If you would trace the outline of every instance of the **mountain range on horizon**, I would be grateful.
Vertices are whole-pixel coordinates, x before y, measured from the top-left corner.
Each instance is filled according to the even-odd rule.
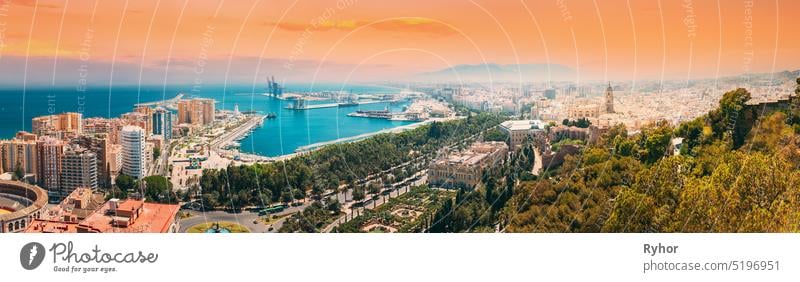
[[[456,65],[452,67],[430,72],[423,72],[415,74],[412,78],[416,80],[429,81],[467,82],[512,81],[549,81],[570,80],[575,78],[576,70],[570,67],[559,64],[545,64],[541,63],[525,64],[507,64],[486,63],[482,64],[466,64]]]

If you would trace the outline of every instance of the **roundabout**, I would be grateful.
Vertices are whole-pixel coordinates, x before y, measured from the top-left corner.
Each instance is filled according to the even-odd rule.
[[[188,233],[250,233],[250,230],[246,227],[237,223],[221,221],[219,222],[213,222],[201,223],[190,227],[185,231]]]

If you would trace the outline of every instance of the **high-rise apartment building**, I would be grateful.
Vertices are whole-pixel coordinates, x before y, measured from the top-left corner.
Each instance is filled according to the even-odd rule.
[[[48,195],[52,198],[56,199],[60,196],[59,191],[61,183],[61,168],[65,145],[64,141],[48,136],[42,136],[37,142],[38,164],[38,169],[37,176],[39,184],[43,188],[48,191]]]
[[[83,128],[82,113],[67,112],[59,114],[36,117],[32,119],[32,133],[41,136],[52,136],[61,139],[71,136],[81,135]]]
[[[108,187],[112,184],[108,180],[111,173],[111,166],[110,162],[111,154],[111,145],[109,134],[103,133],[99,133],[97,134],[85,134],[72,140],[72,143],[87,149],[90,151],[95,153],[97,161],[97,171],[98,185],[102,187]]]
[[[202,107],[203,117],[203,124],[210,124],[214,122],[215,118],[215,101],[212,99],[198,99],[201,101],[200,103]]]
[[[191,110],[191,100],[179,100],[178,103],[178,123],[181,124],[189,124],[191,120],[189,115]]]
[[[166,145],[172,137],[172,112],[159,106],[153,113],[152,116],[153,126],[152,124],[153,129],[152,133],[156,135],[161,135]]]
[[[146,168],[146,145],[145,132],[141,127],[133,126],[124,126],[120,133],[120,136],[122,148],[122,165],[121,172],[136,179],[141,179],[145,176]]]
[[[115,118],[114,119],[98,118],[90,118],[84,120],[84,130],[83,128],[85,134],[99,134],[101,133],[108,134],[108,137],[111,144],[119,144],[119,131],[125,123],[123,120]]]
[[[0,141],[0,166],[2,174],[6,172],[17,173],[17,168],[21,168],[21,172],[26,175],[31,174],[36,175],[38,167],[37,141],[28,141],[20,139],[12,139],[10,140],[4,140]]]
[[[193,98],[195,99],[181,100],[178,103],[178,122],[179,124],[206,125],[212,123],[215,118],[215,102],[213,99],[201,98]]]
[[[68,195],[77,188],[83,188],[98,189],[98,178],[97,157],[95,153],[85,148],[77,146],[70,146],[65,151],[61,167],[62,168],[61,177],[60,199]]]
[[[130,125],[137,126],[143,129],[146,135],[152,132],[152,125],[151,116],[147,114],[139,112],[128,112],[130,113],[125,113],[121,115],[122,120],[124,121],[125,125]]]
[[[24,131],[20,131],[15,135],[15,139],[26,141],[34,141],[38,140],[37,135]]]

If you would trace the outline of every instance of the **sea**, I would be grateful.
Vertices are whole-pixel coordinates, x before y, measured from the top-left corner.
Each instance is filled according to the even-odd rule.
[[[118,117],[124,113],[132,111],[135,104],[170,99],[183,92],[185,98],[193,97],[212,98],[217,101],[216,109],[233,110],[237,104],[240,111],[256,111],[263,114],[272,113],[277,117],[273,119],[266,119],[263,125],[257,128],[246,138],[240,141],[242,152],[272,157],[294,153],[297,148],[310,145],[380,131],[414,123],[407,121],[394,121],[346,116],[356,110],[383,110],[400,111],[408,105],[404,103],[397,104],[381,103],[361,105],[353,107],[337,107],[305,110],[301,111],[286,109],[292,102],[262,95],[266,91],[259,87],[232,85],[205,85],[201,88],[190,86],[133,86],[89,87],[84,91],[79,91],[75,88],[43,87],[28,87],[24,90],[18,87],[0,89],[0,139],[10,139],[20,130],[30,131],[32,117],[65,112],[82,112],[84,117]],[[396,88],[372,85],[306,84],[286,84],[284,93],[295,92],[347,91],[356,94],[397,94],[401,90]]]

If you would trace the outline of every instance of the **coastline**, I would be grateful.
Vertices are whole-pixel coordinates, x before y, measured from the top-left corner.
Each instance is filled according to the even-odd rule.
[[[299,147],[293,153],[270,157],[251,152],[239,151],[240,161],[244,163],[281,161],[288,160],[292,158],[313,152],[329,145],[356,142],[378,135],[389,133],[393,134],[415,129],[421,126],[435,122],[444,122],[465,118],[460,116],[453,116],[455,117],[439,118],[433,118],[419,122],[381,130],[349,137],[344,137],[328,141],[319,142]],[[249,162],[242,161],[246,159],[251,161]]]

